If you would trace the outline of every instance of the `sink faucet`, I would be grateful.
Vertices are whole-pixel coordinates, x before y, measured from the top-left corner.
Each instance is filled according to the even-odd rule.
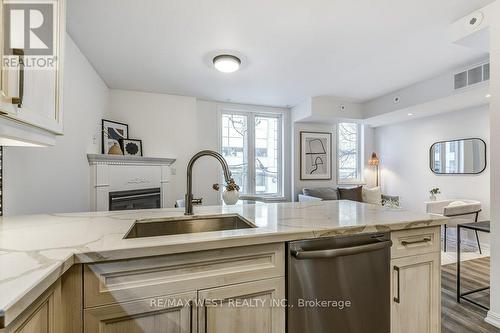
[[[232,180],[231,176],[231,172],[227,163],[223,156],[219,153],[214,151],[208,150],[203,150],[194,155],[189,162],[187,168],[187,192],[185,196],[185,215],[193,215],[193,207],[192,180],[192,171],[194,164],[200,157],[205,156],[211,156],[217,159],[221,164],[223,169],[225,182],[228,183]]]

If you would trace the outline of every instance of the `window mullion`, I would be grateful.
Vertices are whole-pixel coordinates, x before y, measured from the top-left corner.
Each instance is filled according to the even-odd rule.
[[[248,127],[248,183],[247,185],[249,190],[247,194],[253,195],[256,193],[255,164],[255,113],[249,113],[248,118],[248,123],[247,121]]]
[[[278,174],[278,190],[280,196],[284,193],[284,186],[283,182],[284,174],[283,151],[284,151],[283,128],[283,121],[282,117],[278,117],[278,144],[279,149],[278,154],[278,163],[279,167],[277,168]]]
[[[362,137],[363,139],[362,130],[362,125],[358,123],[357,128],[357,169],[358,169],[357,173],[357,178],[358,182],[363,180],[363,176],[362,171],[363,173],[362,166]]]

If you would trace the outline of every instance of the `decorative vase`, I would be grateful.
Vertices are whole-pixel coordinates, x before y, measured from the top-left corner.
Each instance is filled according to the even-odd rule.
[[[436,194],[431,193],[430,196],[430,200],[432,201],[436,201],[437,199],[437,198]]]
[[[120,146],[116,143],[108,150],[108,154],[111,155],[123,155],[123,151],[122,151]]]
[[[231,191],[229,191],[225,190],[222,196],[225,204],[228,205],[234,205],[238,202],[239,198],[239,192],[235,190]]]

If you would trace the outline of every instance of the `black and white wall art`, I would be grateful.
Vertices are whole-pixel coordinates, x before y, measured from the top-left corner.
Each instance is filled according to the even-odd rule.
[[[141,140],[131,139],[121,139],[120,142],[122,150],[124,154],[124,155],[133,156],[143,156],[142,146],[142,142]]]
[[[120,148],[120,139],[128,139],[128,126],[129,125],[113,121],[102,119],[102,154],[118,154],[119,152],[123,153]]]
[[[301,146],[300,153],[301,175],[301,180],[327,180],[332,179],[332,134],[324,132],[300,132],[300,138]]]

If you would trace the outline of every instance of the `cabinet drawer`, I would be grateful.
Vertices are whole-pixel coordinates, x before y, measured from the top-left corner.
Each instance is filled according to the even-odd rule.
[[[391,233],[391,238],[393,242],[393,245],[391,249],[391,257],[396,258],[422,254],[436,252],[440,252],[440,226],[435,227],[397,231]]]
[[[213,287],[276,277],[284,276],[284,243],[232,248],[178,254],[103,263],[84,265],[84,304],[86,308],[90,307],[123,302],[160,295],[165,295]]]
[[[175,295],[158,297],[133,301],[124,303],[91,308],[84,310],[84,333],[139,332],[149,333],[160,332],[185,333],[196,332],[196,327],[197,309],[194,305],[197,296],[195,291]]]

